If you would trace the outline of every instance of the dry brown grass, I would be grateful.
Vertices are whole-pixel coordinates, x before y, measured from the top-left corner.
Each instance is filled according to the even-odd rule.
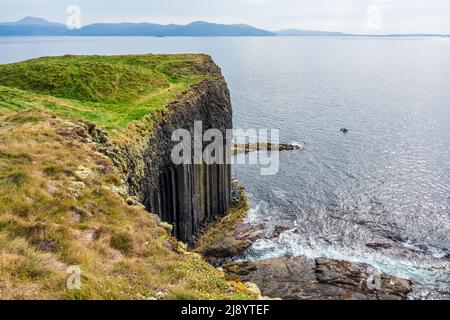
[[[0,299],[153,299],[157,298],[194,299],[236,299],[253,298],[252,294],[244,290],[237,290],[225,282],[220,273],[198,256],[172,249],[173,240],[144,209],[127,205],[123,198],[111,191],[111,184],[121,184],[121,178],[108,158],[97,152],[95,145],[74,133],[74,128],[82,124],[38,110],[13,111],[0,108]],[[80,266],[82,273],[82,283],[80,291],[66,289],[67,268],[72,265]],[[110,168],[107,174],[103,173],[105,166]],[[79,170],[90,173],[86,177]]]

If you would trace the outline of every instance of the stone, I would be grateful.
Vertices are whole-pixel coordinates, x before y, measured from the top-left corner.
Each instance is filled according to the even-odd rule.
[[[128,192],[125,187],[121,186],[113,186],[112,188],[111,186],[111,191],[121,196],[125,196],[129,193]]]
[[[107,143],[109,139],[107,135],[105,135],[107,134],[101,131],[96,131],[100,133],[98,133],[98,137],[99,143],[103,143],[101,144]]]
[[[134,196],[131,196],[126,199],[126,203],[130,206],[139,206],[140,204],[140,202],[138,198]]]
[[[102,174],[105,174],[114,172],[114,168],[112,166],[104,165],[98,165],[97,167],[97,171]]]
[[[83,166],[79,166],[77,171],[75,171],[75,174],[79,179],[84,180],[85,180],[93,176],[94,174],[93,170],[89,168]]]
[[[86,138],[87,136],[84,128],[80,127],[76,127],[74,128],[73,128],[72,132],[76,135],[82,138]]]
[[[70,183],[72,187],[73,188],[79,190],[81,190],[85,188],[85,183],[78,181],[71,181]]]
[[[181,253],[186,253],[188,250],[188,246],[184,243],[180,241],[178,241],[177,246],[177,251]]]
[[[263,300],[262,297],[261,292],[257,284],[250,282],[243,283],[245,284],[246,290],[255,295],[256,300]]]
[[[286,151],[292,151],[301,149],[300,145],[292,144],[287,144],[285,143],[277,144],[269,142],[261,142],[257,143],[236,144],[232,146],[232,151],[235,155],[243,153],[247,154],[251,152],[264,151],[279,151],[277,152]]]
[[[93,243],[96,238],[96,234],[97,234],[96,230],[90,229],[86,229],[81,232],[81,237],[84,242],[89,243]]]
[[[68,212],[69,215],[73,221],[78,223],[83,221],[87,219],[92,216],[89,212],[84,209],[77,207],[74,206],[70,208]]]
[[[236,263],[232,263],[224,264],[222,267],[224,271],[226,271],[228,280],[236,280],[245,281],[249,280],[248,276],[253,272],[257,270],[256,264],[251,261],[244,261],[242,262]]]
[[[159,292],[156,292],[154,296],[157,300],[161,300],[165,299],[165,298],[167,295],[168,294],[162,291],[157,291]]]
[[[34,245],[41,250],[45,252],[53,252],[57,249],[58,245],[57,241],[53,240],[43,239],[35,239],[37,240],[33,240],[32,243]]]
[[[238,240],[226,235],[222,235],[212,241],[204,251],[203,254],[206,257],[219,258],[223,258],[232,257],[237,255],[243,252],[251,246],[253,242],[246,240]]]
[[[173,225],[170,224],[166,222],[162,222],[158,224],[160,225],[159,226],[164,229],[167,233],[169,235],[171,235],[173,231]]]
[[[310,259],[304,256],[275,258],[252,262],[245,261],[240,263],[228,264],[223,266],[226,273],[226,278],[235,281],[249,281],[257,284],[263,296],[288,300],[393,300],[407,299],[407,295],[412,291],[412,281],[392,276],[379,271],[367,264],[322,258]]]
[[[277,225],[272,232],[271,236],[269,237],[272,239],[279,238],[282,233],[290,229],[289,228],[289,227],[281,225]]]
[[[87,125],[88,133],[92,136],[96,136],[97,134],[96,129],[95,131],[96,127],[96,124],[94,123],[88,123]]]
[[[155,223],[159,225],[162,222],[159,216],[155,214],[150,213],[150,217],[154,222],[155,220]]]
[[[365,245],[367,246],[366,247],[376,250],[381,249],[388,249],[392,248],[392,244],[388,243],[369,243]]]
[[[69,193],[72,197],[76,199],[80,199],[80,195],[78,191],[73,188],[69,188],[67,189]]]
[[[233,232],[233,237],[238,240],[248,240],[252,242],[254,242],[265,237],[266,232],[266,228],[265,224],[258,224],[242,223],[237,226]]]
[[[315,259],[316,265],[316,269],[317,278],[320,283],[330,283],[334,285],[339,284],[341,287],[353,289],[367,295],[377,295],[392,296],[392,298],[398,298],[405,299],[412,290],[412,282],[407,279],[398,278],[381,272],[368,264],[322,258]]]

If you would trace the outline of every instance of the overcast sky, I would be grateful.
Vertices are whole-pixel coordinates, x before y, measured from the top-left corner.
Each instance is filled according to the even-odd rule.
[[[292,28],[349,32],[354,33],[443,33],[450,34],[450,0],[96,0],[0,0],[0,21],[14,21],[26,16],[36,16],[57,22],[65,22],[67,18],[66,10],[69,5],[78,5],[81,9],[83,26],[94,22],[136,22],[175,23],[183,24],[198,20],[222,23],[246,23],[257,27],[273,30]]]

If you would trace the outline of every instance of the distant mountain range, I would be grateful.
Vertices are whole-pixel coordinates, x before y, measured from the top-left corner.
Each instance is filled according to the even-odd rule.
[[[276,36],[275,33],[243,24],[238,24],[228,25],[211,23],[200,21],[195,22],[185,25],[178,25],[174,24],[164,25],[148,23],[99,23],[88,25],[76,30],[69,30],[66,25],[49,22],[41,18],[28,17],[16,22],[0,23],[0,35],[5,36],[107,36],[199,36],[197,37],[216,36],[230,37],[237,36]]]
[[[259,37],[282,36],[319,36],[334,37],[357,36],[384,37],[449,37],[448,35],[432,34],[403,34],[381,35],[359,35],[336,32],[292,29],[287,29],[273,32],[257,28],[244,24],[218,24],[201,21],[194,22],[186,25],[181,25],[173,24],[165,25],[149,23],[97,23],[88,25],[76,30],[70,30],[63,24],[50,22],[42,18],[30,17],[26,17],[18,21],[12,22],[0,23],[0,36],[135,36],[178,37],[184,36],[197,37],[206,37],[210,36],[221,37],[237,37],[254,36]]]

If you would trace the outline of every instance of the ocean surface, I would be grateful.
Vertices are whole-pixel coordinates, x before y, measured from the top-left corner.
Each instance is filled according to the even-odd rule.
[[[300,144],[300,150],[280,154],[280,172],[274,176],[261,176],[258,166],[235,166],[235,175],[247,188],[252,206],[248,222],[264,222],[269,226],[283,225],[289,227],[278,239],[259,240],[244,256],[248,258],[259,259],[276,256],[305,254],[311,257],[323,256],[369,263],[389,273],[410,278],[417,284],[411,298],[450,298],[450,39],[416,38],[407,39],[381,38],[182,38],[112,37],[87,38],[41,37],[0,37],[0,63],[9,63],[42,56],[69,54],[195,53],[209,53],[221,68],[229,85],[233,101],[235,127],[243,129],[273,128],[280,129],[281,142]],[[366,247],[371,242],[392,243],[393,249],[378,251]],[[349,134],[340,133],[341,128],[350,129]]]

